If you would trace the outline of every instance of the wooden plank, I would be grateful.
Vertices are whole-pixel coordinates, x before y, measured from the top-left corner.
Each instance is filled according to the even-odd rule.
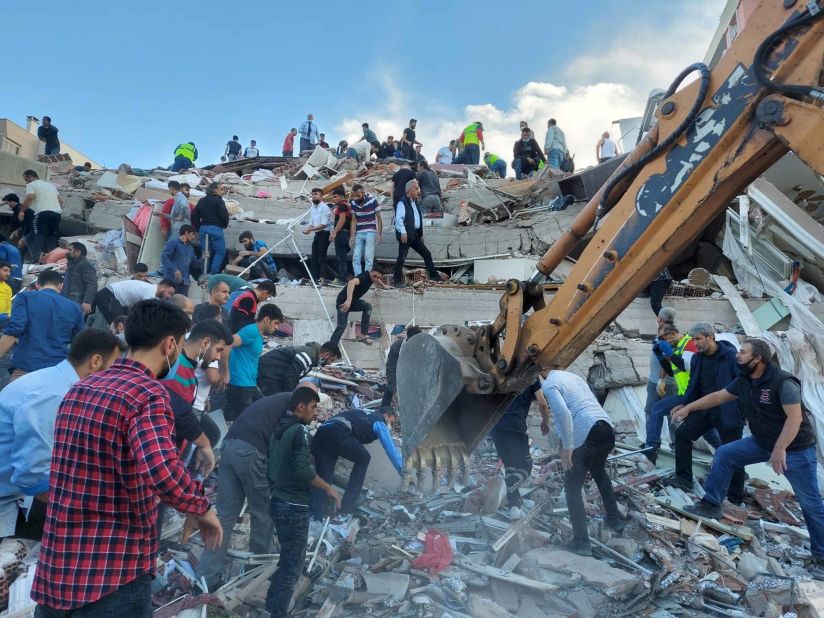
[[[335,188],[339,187],[352,180],[352,176],[351,173],[346,173],[345,175],[338,179],[332,182],[321,187],[323,192],[324,196],[331,193]]]
[[[718,275],[713,275],[714,279],[734,309],[742,327],[746,335],[752,337],[760,337],[762,332],[749,308],[735,287],[726,276]]]
[[[560,586],[535,580],[494,567],[476,564],[465,558],[458,556],[456,561],[456,565],[464,569],[496,579],[543,592],[551,592],[559,590]]]

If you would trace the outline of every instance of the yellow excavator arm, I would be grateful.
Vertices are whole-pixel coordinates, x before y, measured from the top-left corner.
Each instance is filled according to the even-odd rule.
[[[701,63],[686,68],[676,79],[660,103],[655,125],[580,213],[567,232],[545,253],[529,281],[509,280],[495,322],[485,327],[441,326],[435,335],[418,335],[402,346],[397,373],[403,448],[408,471],[434,469],[439,488],[460,481],[469,453],[492,427],[514,396],[534,380],[539,368],[566,368],[602,331],[751,182],[790,150],[817,172],[824,175],[824,86],[824,10],[815,2],[762,0],[740,34],[712,72]],[[595,233],[562,286],[547,303],[541,283],[593,228]],[[678,90],[683,80],[695,72],[699,78]]]

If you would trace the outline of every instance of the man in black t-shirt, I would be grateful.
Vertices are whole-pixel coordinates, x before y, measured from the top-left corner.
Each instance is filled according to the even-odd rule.
[[[394,208],[406,195],[406,186],[409,181],[416,179],[416,173],[411,167],[410,163],[405,162],[400,165],[398,170],[393,174],[392,178],[393,188],[392,203]]]
[[[711,470],[704,484],[705,496],[698,504],[685,507],[689,512],[703,517],[720,518],[722,514],[721,503],[734,472],[744,470],[745,466],[767,461],[776,474],[785,475],[790,483],[801,507],[809,534],[813,563],[810,574],[817,579],[824,580],[824,503],[819,492],[816,471],[817,466],[815,449],[816,439],[808,411],[802,402],[800,380],[770,363],[771,351],[766,341],[754,338],[746,339],[736,357],[740,375],[725,388],[707,395],[685,406],[686,414],[737,400],[752,435],[723,445],[716,451]]]
[[[337,325],[329,341],[337,346],[348,323],[349,312],[362,312],[361,323],[361,336],[356,340],[367,343],[371,343],[368,335],[372,306],[362,298],[373,285],[386,289],[380,271],[364,271],[349,281],[344,289],[340,291],[336,299],[337,319]]]
[[[416,139],[416,128],[417,120],[413,118],[414,119],[410,119],[409,126],[403,130],[403,132],[400,147],[404,159],[412,161],[416,160],[416,154],[414,149],[415,145],[422,145]]]

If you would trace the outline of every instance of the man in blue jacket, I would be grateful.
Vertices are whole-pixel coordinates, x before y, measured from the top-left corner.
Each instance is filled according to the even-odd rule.
[[[311,451],[315,459],[315,464],[318,477],[331,484],[337,460],[340,456],[354,463],[341,503],[341,511],[350,513],[357,508],[359,498],[371,456],[363,445],[379,440],[383,448],[400,476],[403,472],[403,463],[401,455],[392,439],[388,425],[396,419],[395,410],[389,407],[384,407],[378,413],[362,409],[348,409],[333,417],[319,427],[311,442]],[[313,487],[309,513],[316,519],[321,519],[328,514],[328,502],[321,488]]]
[[[744,421],[737,402],[730,401],[706,410],[694,411],[684,407],[703,397],[722,389],[733,381],[737,376],[736,348],[729,341],[716,341],[714,328],[709,323],[698,323],[691,328],[689,333],[699,352],[692,357],[690,365],[690,381],[681,404],[672,409],[672,422],[678,424],[675,433],[675,476],[669,479],[669,484],[687,491],[693,490],[692,462],[693,442],[713,427],[719,432],[722,445],[741,439]],[[727,493],[729,501],[739,505],[743,500],[744,472],[742,468],[734,474]]]
[[[192,244],[196,234],[194,227],[185,223],[180,229],[179,237],[169,239],[161,255],[162,272],[164,279],[175,283],[175,292],[187,296],[190,282],[190,268],[197,265],[197,259]]]

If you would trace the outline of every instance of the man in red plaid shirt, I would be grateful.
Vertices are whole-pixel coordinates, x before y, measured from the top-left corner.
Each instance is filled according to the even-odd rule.
[[[145,300],[133,305],[124,332],[131,352],[109,368],[75,384],[66,395],[57,413],[51,466],[49,499],[42,545],[31,594],[38,607],[34,615],[44,618],[76,616],[89,617],[119,615],[139,618],[152,616],[150,587],[158,551],[159,532],[156,526],[159,500],[189,515],[187,524],[200,528],[206,547],[215,548],[222,542],[222,530],[215,512],[211,510],[200,482],[193,480],[180,459],[174,444],[173,419],[168,393],[158,381],[175,362],[191,320],[176,306],[159,300]]]

